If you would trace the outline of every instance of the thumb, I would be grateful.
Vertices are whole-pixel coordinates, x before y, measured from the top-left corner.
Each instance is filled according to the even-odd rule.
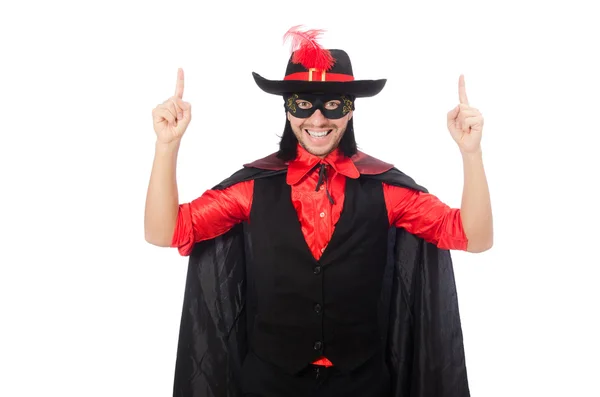
[[[185,120],[189,120],[191,117],[191,104],[188,102],[183,102],[182,111],[183,109],[183,116]]]
[[[448,113],[448,121],[456,119],[459,113],[460,109],[460,105],[458,105],[450,111]]]

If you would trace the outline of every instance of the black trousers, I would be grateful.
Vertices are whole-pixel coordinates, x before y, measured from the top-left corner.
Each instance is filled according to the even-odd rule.
[[[313,365],[307,365],[306,369],[295,375],[290,375],[279,368],[259,358],[254,353],[249,353],[244,362],[242,370],[242,387],[244,397],[389,397],[391,391],[389,371],[381,355],[374,357],[360,367],[350,373],[343,373],[334,366],[329,368]]]

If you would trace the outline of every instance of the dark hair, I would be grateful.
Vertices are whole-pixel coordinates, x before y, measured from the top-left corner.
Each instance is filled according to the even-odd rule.
[[[279,150],[277,154],[278,158],[284,161],[290,161],[295,159],[297,155],[297,149],[298,141],[291,127],[290,121],[286,117],[286,121],[283,133],[279,145]],[[347,124],[346,129],[339,144],[340,152],[347,157],[351,157],[357,153],[357,147],[353,125],[353,118],[350,118]]]

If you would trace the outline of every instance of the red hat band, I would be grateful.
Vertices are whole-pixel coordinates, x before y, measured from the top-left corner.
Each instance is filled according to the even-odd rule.
[[[306,72],[299,72],[293,73],[284,77],[284,80],[316,81],[330,81],[341,82],[354,81],[354,77],[352,75],[337,73],[331,73],[324,70],[318,70],[315,68],[311,68]]]

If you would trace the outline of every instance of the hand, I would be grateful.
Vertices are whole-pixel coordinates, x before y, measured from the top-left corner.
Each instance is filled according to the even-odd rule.
[[[170,143],[175,141],[181,139],[191,120],[191,105],[182,100],[184,87],[184,74],[181,68],[178,71],[175,95],[153,109],[152,113],[154,129],[159,143]]]
[[[459,146],[462,153],[473,153],[480,150],[480,146],[484,122],[483,117],[477,109],[469,106],[464,81],[464,76],[460,74],[459,81],[459,104],[447,114],[447,125],[452,137]]]

